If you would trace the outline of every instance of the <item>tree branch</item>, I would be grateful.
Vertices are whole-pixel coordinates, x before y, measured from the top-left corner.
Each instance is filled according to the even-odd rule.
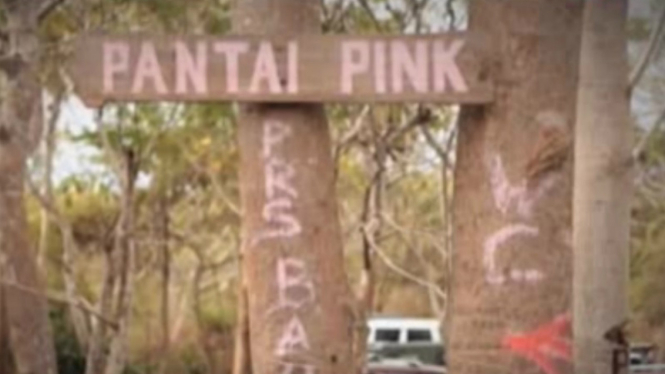
[[[663,109],[660,114],[647,133],[644,134],[640,139],[637,145],[633,151],[633,159],[635,160],[639,158],[644,151],[650,138],[659,131],[664,121],[665,123],[665,109]]]
[[[637,64],[634,68],[630,75],[629,82],[629,88],[632,90],[639,82],[644,74],[648,65],[654,54],[659,43],[658,42],[659,38],[663,31],[665,24],[665,6],[663,6],[657,21],[657,23],[651,32],[647,48],[641,56]]]
[[[422,106],[418,106],[415,115],[409,120],[405,122],[401,125],[388,131],[385,136],[385,143],[389,144],[398,139],[405,134],[417,126],[425,124],[429,122],[432,118],[432,114],[430,109]]]
[[[367,0],[358,0],[358,1],[361,6],[365,11],[374,25],[377,31],[383,31],[383,28],[370,6]]]
[[[0,279],[0,284],[17,290],[26,293],[46,298],[48,301],[78,308],[108,325],[114,329],[118,328],[118,323],[103,316],[92,308],[86,305],[81,300],[71,300],[64,296],[54,292],[50,292],[44,293],[39,290],[13,282]]]
[[[447,300],[447,296],[438,286],[419,277],[398,266],[398,265],[393,262],[377,244],[373,242],[369,244],[373,246],[373,250],[384,263],[387,266],[398,274],[407,279],[421,286],[429,289],[434,291],[443,301]]]
[[[42,3],[40,7],[39,6],[39,11],[37,15],[37,22],[41,22],[53,11],[60,5],[64,3],[67,0],[50,0]]]
[[[448,168],[451,163],[448,154],[450,151],[452,140],[454,137],[455,128],[451,134],[446,145],[446,149],[442,148],[434,137],[430,130],[426,125],[426,123],[420,123],[420,129],[426,141],[430,146],[437,154],[444,164],[444,168]]]
[[[337,142],[334,148],[334,160],[338,161],[340,153],[354,140],[355,140],[362,129],[366,118],[370,111],[370,105],[364,105],[359,113],[355,118],[349,130],[341,136],[340,142]]]
[[[446,9],[446,14],[448,17],[450,21],[449,29],[452,31],[456,31],[456,23],[457,19],[455,11],[453,5],[454,0],[447,0],[445,5]]]

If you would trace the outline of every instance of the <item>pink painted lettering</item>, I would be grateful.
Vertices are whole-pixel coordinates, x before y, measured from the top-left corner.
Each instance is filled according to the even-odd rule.
[[[370,51],[369,42],[360,40],[355,40],[351,41],[343,41],[341,47],[342,61],[341,84],[341,89],[344,94],[351,94],[354,90],[354,79],[357,75],[368,72],[370,67]]]
[[[374,55],[373,53],[374,61],[374,79],[375,89],[377,93],[387,93],[387,75],[386,71],[387,67],[386,62],[386,42],[378,41],[374,43]]]
[[[400,40],[391,42],[392,66],[392,88],[394,93],[401,93],[405,91],[405,77],[416,92],[427,92],[429,80],[428,77],[428,56],[427,43],[424,41],[417,41],[415,47],[415,53],[411,52],[406,42]]]
[[[121,73],[126,73],[129,69],[129,45],[125,42],[105,42],[103,46],[103,54],[104,58],[103,67],[103,88],[105,93],[113,92],[115,76]]]
[[[273,93],[281,93],[281,88],[274,51],[271,43],[267,42],[261,42],[258,50],[253,73],[249,89],[250,93],[256,93],[260,92],[262,83],[266,83],[270,92]]]
[[[288,80],[287,89],[288,93],[293,94],[297,94],[299,91],[299,77],[298,54],[299,49],[297,42],[288,42]]]
[[[165,94],[168,90],[162,74],[162,70],[157,57],[154,44],[151,42],[143,42],[141,48],[137,63],[132,86],[132,93],[139,93],[143,91],[147,80],[151,81],[156,91],[161,94]]]
[[[188,93],[188,87],[190,83],[193,87],[194,91],[199,94],[206,94],[208,89],[207,82],[207,67],[208,63],[207,52],[207,47],[204,41],[196,43],[196,56],[193,56],[187,44],[179,40],[175,45],[176,68],[175,91],[180,94],[184,94]]]
[[[460,92],[467,92],[469,88],[457,64],[456,59],[457,56],[465,45],[465,41],[461,40],[455,40],[447,47],[443,41],[437,41],[433,43],[434,74],[433,75],[435,92],[445,92],[449,90],[448,81],[453,91]]]
[[[225,59],[226,77],[226,88],[228,93],[237,93],[239,90],[239,61],[240,55],[249,52],[249,44],[245,42],[216,42],[213,46],[214,51],[223,55]]]

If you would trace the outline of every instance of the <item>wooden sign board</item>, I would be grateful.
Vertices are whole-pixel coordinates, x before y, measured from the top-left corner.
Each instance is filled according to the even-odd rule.
[[[186,101],[311,102],[427,102],[480,104],[491,101],[493,96],[486,60],[481,57],[482,45],[478,39],[462,32],[439,35],[386,37],[382,36],[332,36],[310,35],[291,38],[184,36],[88,36],[78,40],[74,58],[69,68],[77,90],[88,105],[97,106],[106,101],[141,101],[145,100]]]

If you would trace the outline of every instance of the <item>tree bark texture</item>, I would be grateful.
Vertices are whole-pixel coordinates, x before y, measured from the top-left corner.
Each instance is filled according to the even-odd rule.
[[[455,182],[454,220],[455,236],[451,313],[448,317],[448,352],[449,372],[457,374],[529,374],[533,373],[562,374],[572,372],[571,310],[572,272],[571,226],[573,131],[582,9],[582,1],[520,0],[478,0],[471,2],[469,29],[491,38],[493,47],[491,72],[496,85],[496,102],[484,107],[464,107],[461,112]]]
[[[574,203],[574,267],[575,359],[577,373],[592,374],[625,372],[625,368],[616,367],[617,371],[612,371],[613,349],[621,349],[621,327],[628,314],[627,286],[632,192],[632,170],[631,149],[633,145],[633,131],[630,117],[626,30],[627,0],[587,0],[585,4],[580,73],[575,151],[576,155]]]
[[[134,299],[134,279],[136,246],[133,236],[135,225],[134,203],[135,199],[135,185],[139,167],[135,152],[129,149],[125,149],[118,153],[117,157],[121,158],[122,174],[117,176],[122,185],[121,206],[120,214],[116,228],[113,255],[118,271],[115,299],[114,319],[118,324],[118,329],[113,336],[110,341],[104,374],[121,374],[126,366],[128,354],[127,350],[129,330],[131,326],[132,314],[132,306]]]
[[[38,78],[39,43],[37,30],[42,8],[50,1],[4,1],[8,45],[2,52],[2,103],[0,107],[0,276],[3,282],[4,305],[11,349],[17,374],[55,374],[57,370],[52,334],[48,317],[48,305],[45,295],[40,293],[43,288],[36,262],[36,257],[28,236],[28,230],[24,202],[24,180],[27,158],[34,150],[40,138],[43,118],[42,113],[41,88]],[[20,288],[26,288],[37,291],[28,293]]]
[[[233,374],[251,374],[250,338],[249,323],[249,319],[247,307],[247,292],[243,281],[242,274],[240,274],[239,279],[240,279],[237,292],[238,296],[237,301],[237,316],[235,329],[233,367]]]
[[[352,298],[343,267],[342,245],[336,202],[335,181],[329,131],[322,105],[245,105],[240,108],[239,129],[241,198],[243,206],[243,274],[247,285],[253,374],[347,374],[353,372],[351,345],[353,315]],[[300,0],[244,0],[239,2],[234,18],[235,30],[244,34],[267,34],[287,37],[298,34],[319,32],[319,2],[304,2]]]

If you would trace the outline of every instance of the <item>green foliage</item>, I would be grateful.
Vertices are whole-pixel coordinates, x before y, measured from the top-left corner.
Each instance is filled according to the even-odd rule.
[[[68,320],[66,308],[62,307],[53,307],[50,312],[50,318],[53,330],[59,371],[60,374],[82,374],[85,370],[85,355],[81,348],[71,325]]]
[[[131,233],[137,246],[135,300],[129,346],[132,359],[139,364],[127,368],[126,374],[156,373],[155,363],[142,357],[143,352],[154,352],[159,327],[161,244],[156,207],[165,205],[169,226],[171,322],[181,317],[184,322],[168,360],[177,362],[181,373],[206,374],[207,366],[197,331],[229,335],[236,320],[236,301],[231,292],[209,292],[204,295],[199,316],[192,312],[192,292],[191,273],[198,264],[213,264],[240,246],[240,218],[231,206],[239,202],[235,112],[230,104],[109,104],[104,110],[102,130],[96,128],[71,138],[72,144],[91,146],[100,151],[95,161],[108,172],[104,175],[76,176],[59,185],[56,191],[56,204],[72,227],[80,250],[68,265],[74,271],[81,296],[93,303],[97,301],[103,270],[103,253],[112,245],[115,226],[119,212],[119,188],[112,167],[119,159],[116,154],[130,151],[136,158],[141,177],[134,208],[136,224]],[[386,163],[383,212],[407,231],[406,235],[384,223],[377,242],[395,262],[413,274],[441,273],[439,247],[442,239],[440,163],[415,127],[391,139],[384,145],[377,144],[377,137],[395,130],[413,116],[412,106],[373,106],[357,137],[339,151],[337,181],[342,224],[348,234],[344,238],[351,279],[356,280],[359,272],[361,242],[357,224],[363,208],[365,193],[372,180],[371,165],[383,145],[391,149]],[[43,39],[53,46],[44,74],[47,85],[54,91],[61,86],[59,73],[63,56],[68,53],[72,37],[91,30],[110,32],[183,33],[203,33],[224,34],[230,31],[229,2],[213,0],[168,1],[156,0],[105,0],[89,2],[67,2],[42,24]],[[368,0],[370,12],[357,3],[352,3],[342,22],[328,32],[393,33],[416,29],[409,1]],[[58,340],[58,350],[66,366],[62,374],[80,373],[83,357],[63,311],[53,316]],[[425,290],[379,263],[377,270],[383,301],[401,288],[423,295]],[[357,106],[328,106],[328,113],[335,141],[342,139],[363,107]],[[448,130],[452,117],[449,109],[434,108],[436,115],[428,125],[436,135]],[[49,240],[49,258],[57,263],[62,253],[61,236],[57,228]],[[234,278],[234,272],[225,267],[220,270],[207,271],[203,283],[210,291],[211,278]],[[61,290],[60,267],[49,268],[50,286]],[[37,225],[37,205],[32,201],[33,227]]]
[[[184,372],[188,374],[205,374],[207,369],[206,368],[205,359],[197,348],[193,346],[187,346],[180,352],[179,357],[182,364],[184,368]]]
[[[209,306],[203,309],[201,313],[201,325],[207,332],[231,332],[236,320],[235,308],[235,303],[232,304],[227,302],[228,307],[217,307]]]
[[[638,318],[653,328],[662,328],[665,324],[665,298],[658,296],[665,294],[665,196],[663,192],[665,188],[665,134],[662,130],[653,134],[648,141],[639,166],[640,182],[637,189],[636,202],[633,213],[631,260],[631,301],[632,307]]]

